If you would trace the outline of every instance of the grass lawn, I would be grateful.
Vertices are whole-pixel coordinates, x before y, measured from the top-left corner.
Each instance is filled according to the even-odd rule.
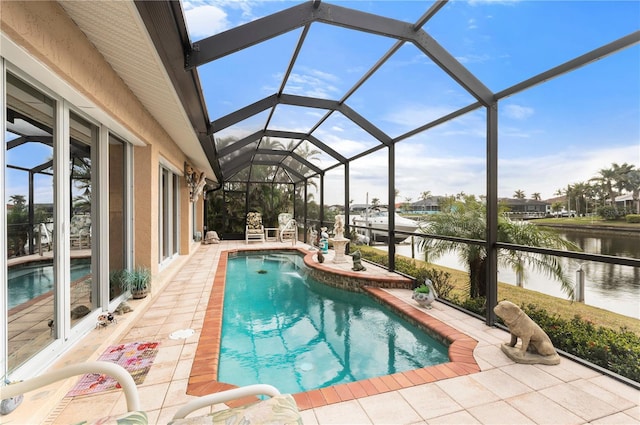
[[[518,305],[523,305],[533,304],[544,309],[551,315],[557,315],[566,319],[571,319],[577,315],[584,319],[597,325],[617,330],[624,327],[640,336],[640,320],[598,308],[548,295],[535,291],[517,287],[506,283],[498,283],[498,301],[506,299]],[[414,260],[418,263],[422,263],[429,267],[449,272],[451,276],[450,282],[455,286],[451,294],[464,298],[468,297],[468,276],[467,272],[427,263],[420,260]],[[385,255],[386,251],[373,249]]]

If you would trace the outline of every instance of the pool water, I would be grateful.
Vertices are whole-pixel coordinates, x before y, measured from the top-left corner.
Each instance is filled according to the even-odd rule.
[[[54,277],[53,270],[53,263],[49,261],[37,261],[14,266],[8,268],[8,309],[12,308],[53,290]],[[91,273],[91,258],[84,259],[71,259],[71,282]]]
[[[295,254],[241,254],[228,258],[224,300],[223,323],[218,380],[240,386],[256,383],[267,383],[275,386],[283,393],[296,393],[424,367],[449,362],[447,347],[366,295],[331,287],[306,276],[302,256]]]

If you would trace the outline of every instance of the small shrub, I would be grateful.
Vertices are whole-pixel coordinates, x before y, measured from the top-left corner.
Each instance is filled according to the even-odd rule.
[[[615,220],[619,217],[619,213],[617,209],[613,206],[602,206],[597,209],[597,214],[605,220]]]
[[[629,223],[640,223],[640,214],[627,214],[625,217],[626,222]]]

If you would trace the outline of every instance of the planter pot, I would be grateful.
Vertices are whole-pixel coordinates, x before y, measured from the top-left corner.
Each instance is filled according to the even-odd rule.
[[[132,298],[135,299],[141,299],[145,298],[148,294],[148,289],[144,289],[140,290],[131,290]]]
[[[421,306],[427,308],[431,308],[431,305],[435,299],[435,295],[433,290],[428,293],[414,292],[412,298],[413,299]]]

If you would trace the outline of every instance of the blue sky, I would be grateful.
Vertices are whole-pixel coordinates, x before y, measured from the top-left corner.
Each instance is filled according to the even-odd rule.
[[[499,102],[499,197],[511,197],[516,190],[523,190],[528,198],[536,191],[545,199],[567,185],[587,180],[614,163],[631,163],[640,169],[640,48],[639,44]],[[640,29],[640,1],[559,1],[457,0],[449,2],[422,28],[494,93]],[[397,137],[436,118],[472,103],[474,99],[412,44],[405,44],[345,103],[390,136]],[[396,186],[400,202],[408,198],[416,201],[424,190],[436,195],[464,193],[480,195],[485,194],[485,112],[478,110],[396,144]],[[283,92],[339,100],[390,47],[396,40],[314,22]],[[301,30],[295,30],[198,68],[210,118],[215,119],[277,92]],[[192,42],[298,4],[302,1],[256,1],[210,0],[182,1]],[[364,204],[366,195],[387,201],[387,150],[353,162],[351,169],[351,200]],[[335,113],[313,134],[347,157],[377,145],[377,141],[343,116]],[[431,6],[431,1],[370,1],[327,2],[413,23]],[[324,111],[279,105],[272,119],[274,128],[306,132],[324,115]],[[341,168],[326,174],[325,203],[342,203],[344,198]],[[264,126],[266,111],[216,135],[241,137]],[[7,197],[26,189],[26,178],[8,176]],[[15,150],[6,154],[14,165],[42,160]],[[47,182],[37,188],[39,202],[50,202],[51,187]],[[322,168],[335,163],[329,155],[317,157]],[[35,156],[45,157],[51,153],[41,152]]]
[[[515,190],[523,190],[528,198],[534,191],[549,199],[557,189],[594,177],[600,169],[610,167],[613,162],[640,164],[640,49],[637,45],[499,102],[499,196],[511,197]],[[640,29],[640,1],[461,1],[451,1],[422,28],[494,93]],[[474,99],[412,44],[406,44],[345,103],[393,138],[441,116],[472,103]],[[416,201],[424,190],[436,195],[463,193],[485,194],[485,112],[479,110],[397,143],[396,182],[400,201],[410,197]],[[395,40],[314,22],[284,92],[337,100],[388,50]],[[210,116],[213,120],[276,92],[301,31],[296,30],[198,68]],[[182,1],[192,42],[300,3],[296,1]],[[357,203],[365,202],[365,194],[387,200],[387,159],[384,151],[351,165],[351,198]],[[347,157],[379,143],[342,116],[332,117],[313,134]],[[430,7],[431,1],[372,1],[334,1],[330,3],[413,23]],[[284,130],[307,131],[325,112],[278,106],[272,122]],[[325,202],[338,203],[344,199],[341,170],[327,174]],[[266,114],[258,115],[218,134],[241,137],[264,126]],[[320,157],[322,167],[334,162],[328,157]]]

